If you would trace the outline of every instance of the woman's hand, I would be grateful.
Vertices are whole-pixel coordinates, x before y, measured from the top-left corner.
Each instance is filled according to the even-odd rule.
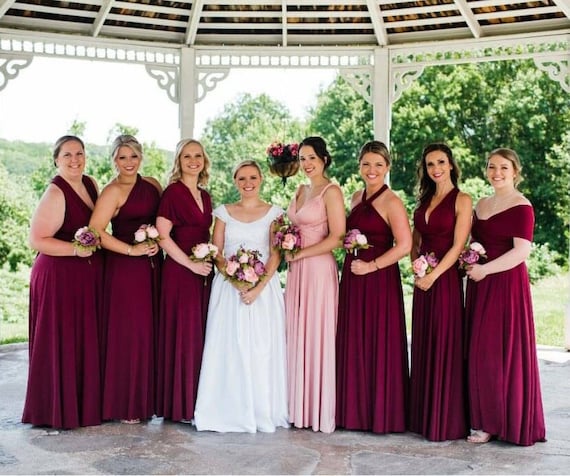
[[[256,300],[260,293],[262,289],[262,287],[258,282],[258,285],[248,289],[240,291],[240,298],[243,303],[247,305],[251,304]]]
[[[470,279],[476,282],[480,281],[486,277],[487,275],[484,265],[477,264],[473,264],[468,267],[466,273],[469,279]]]
[[[189,266],[190,271],[191,271],[195,274],[200,275],[205,277],[209,275],[211,272],[213,267],[212,262],[208,261],[201,261],[199,262],[191,262]]]
[[[377,268],[373,261],[368,262],[358,259],[351,261],[350,269],[352,273],[356,275],[363,275],[368,274],[376,270]]]
[[[436,277],[433,273],[430,273],[420,278],[416,276],[414,285],[423,291],[426,291],[430,289],[433,285],[437,278]]]

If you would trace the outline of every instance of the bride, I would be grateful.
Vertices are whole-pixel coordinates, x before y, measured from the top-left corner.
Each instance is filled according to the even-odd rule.
[[[260,167],[255,161],[243,161],[235,167],[233,177],[240,196],[238,203],[219,206],[213,212],[215,218],[213,241],[228,259],[241,247],[259,251],[266,268],[266,276],[253,287],[245,290],[229,281],[225,275],[226,261],[220,256],[215,260],[218,270],[213,283],[207,321],[205,344],[195,414],[195,425],[199,431],[208,430],[223,432],[274,432],[277,426],[288,427],[286,379],[285,324],[283,295],[276,271],[280,258],[278,252],[271,249],[271,224],[284,211],[261,200],[259,194],[262,178]]]

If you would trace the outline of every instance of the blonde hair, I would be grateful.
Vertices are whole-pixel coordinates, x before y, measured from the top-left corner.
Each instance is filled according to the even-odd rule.
[[[258,171],[261,178],[263,175],[261,169],[258,163],[254,160],[243,160],[235,166],[234,167],[232,171],[232,175],[233,179],[235,179],[238,171],[242,168],[247,166],[251,166],[255,167]]]
[[[177,143],[175,153],[173,165],[170,174],[168,182],[169,184],[179,180],[182,176],[180,159],[184,148],[190,144],[197,144],[201,149],[204,160],[204,166],[198,177],[198,185],[203,187],[207,185],[209,178],[209,174],[210,160],[202,144],[198,141],[194,139],[182,139]]]
[[[111,146],[111,158],[114,165],[119,149],[124,146],[128,147],[140,157],[142,162],[143,156],[143,152],[142,147],[138,140],[134,136],[127,134],[123,134],[116,137],[113,142]]]
[[[488,167],[489,161],[492,156],[497,155],[507,160],[512,164],[514,171],[514,177],[513,182],[516,189],[523,180],[522,171],[522,165],[517,153],[513,150],[508,148],[497,148],[490,152],[486,160],[486,168]]]

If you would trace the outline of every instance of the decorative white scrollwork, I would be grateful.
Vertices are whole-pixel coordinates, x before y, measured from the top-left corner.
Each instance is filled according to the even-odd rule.
[[[373,73],[370,68],[350,69],[345,69],[341,68],[339,72],[343,79],[349,83],[353,89],[361,95],[369,104],[373,104],[372,91],[372,81]]]
[[[0,56],[0,92],[7,86],[9,80],[16,78],[21,70],[25,68],[31,64],[33,57],[31,56]]]
[[[168,96],[173,102],[178,103],[180,99],[178,82],[179,72],[179,68],[174,66],[166,66],[146,65],[146,70],[151,77],[156,80],[160,88],[166,91]]]
[[[551,58],[535,58],[534,62],[537,68],[545,73],[554,81],[558,82],[564,91],[570,94],[570,61],[567,54],[565,57]]]
[[[391,95],[391,104],[395,103],[400,97],[403,92],[409,88],[412,84],[424,71],[424,67],[420,65],[415,65],[407,67],[398,67],[393,70],[392,75],[392,82],[393,80]]]
[[[225,69],[217,69],[214,71],[208,71],[200,70],[198,74],[196,104],[202,100],[206,97],[207,93],[215,89],[218,83],[226,79],[230,72],[230,68]]]

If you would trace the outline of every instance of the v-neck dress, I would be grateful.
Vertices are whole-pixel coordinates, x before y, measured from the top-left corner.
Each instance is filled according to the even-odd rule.
[[[524,262],[511,269],[489,275],[479,282],[467,281],[466,313],[469,325],[468,373],[470,408],[472,427],[495,435],[502,440],[525,446],[545,440],[545,426],[536,346],[531,289],[526,265]],[[486,250],[487,260],[496,259],[513,248],[513,239],[517,237],[533,241],[534,213],[530,205],[518,205],[483,220],[475,215],[472,231],[472,239],[482,244]]]
[[[311,427],[314,431],[331,432],[335,430],[335,342],[338,306],[338,267],[332,252],[303,259],[290,263],[285,290],[285,302],[287,321],[287,340],[289,407],[289,419],[297,427]],[[288,208],[288,215],[292,223],[298,226],[300,230],[302,247],[308,247],[324,239],[329,233],[327,215],[323,196],[327,189],[338,185],[328,184],[319,195],[309,200],[298,210],[296,196]]]
[[[368,262],[388,252],[394,245],[393,231],[371,203],[387,189],[386,185],[367,198],[364,190],[362,201],[354,207],[347,219],[347,230],[357,228],[366,236],[371,247],[367,249],[358,251],[357,257],[350,253],[345,258],[340,285],[338,325],[336,342],[337,354],[337,399],[336,422],[338,427],[354,430],[364,430],[379,433],[406,432],[408,385],[408,362],[406,328],[402,287],[398,263],[364,275],[355,275],[350,270],[352,261],[357,258]]]
[[[191,271],[166,255],[162,271],[158,338],[157,375],[157,416],[176,421],[193,419],[204,342],[206,321],[212,275],[206,278]],[[181,250],[190,255],[195,244],[210,242],[210,229],[212,222],[212,207],[210,195],[204,190],[200,190],[203,206],[202,210],[184,183],[178,181],[169,185],[163,192],[157,216],[161,216],[172,222],[171,237]]]
[[[427,292],[414,287],[412,311],[411,373],[410,386],[410,430],[420,434],[432,441],[452,440],[466,437],[468,433],[466,384],[464,350],[464,318],[462,281],[457,266],[452,266],[438,278]],[[455,188],[434,208],[426,223],[426,210],[429,205],[429,201],[419,206],[414,214],[414,227],[421,236],[421,244],[420,255],[433,252],[440,261],[453,244],[456,219],[455,212],[455,204],[459,190]]]
[[[99,346],[99,306],[102,296],[103,259],[101,251],[96,251],[89,259],[72,256],[52,256],[41,253],[37,255],[31,270],[29,308],[29,368],[27,390],[22,421],[34,425],[65,429],[101,424],[101,380]],[[88,225],[92,212],[90,208],[61,176],[56,176],[51,182],[63,192],[65,200],[65,212],[63,224],[54,237],[71,243],[78,228]],[[93,202],[97,200],[97,192],[91,180],[84,176],[83,182]]]

